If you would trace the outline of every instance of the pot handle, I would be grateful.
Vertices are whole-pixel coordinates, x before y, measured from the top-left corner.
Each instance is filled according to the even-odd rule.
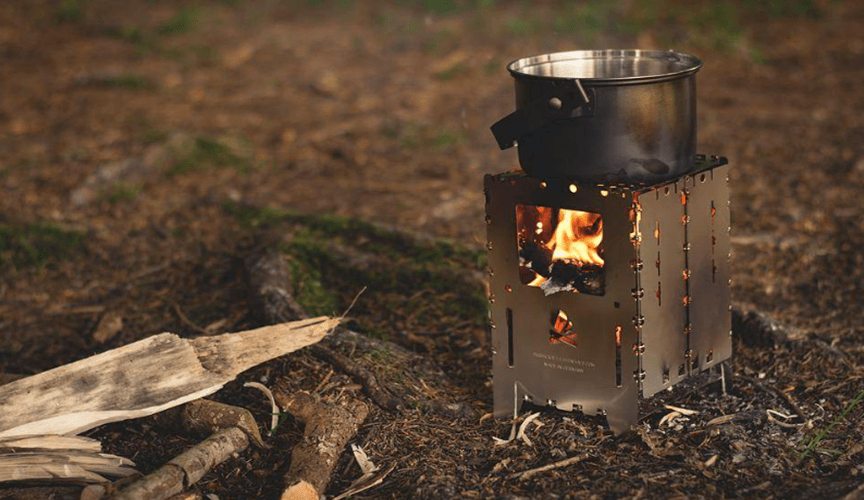
[[[562,88],[556,89],[545,96],[536,100],[506,116],[494,124],[490,128],[500,148],[504,150],[514,146],[518,138],[558,119],[572,117],[573,112],[592,102],[588,94],[582,86],[580,80],[576,79],[573,82],[575,89],[569,88]]]

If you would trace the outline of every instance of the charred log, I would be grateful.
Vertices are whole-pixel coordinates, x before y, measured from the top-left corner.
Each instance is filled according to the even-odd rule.
[[[552,250],[545,246],[531,242],[520,242],[520,249],[519,253],[520,263],[520,269],[524,269],[529,270],[545,278],[549,278],[552,270]],[[522,276],[522,283],[528,283],[534,279],[533,274],[526,279],[525,276]]]
[[[603,295],[605,291],[605,275],[603,267],[594,265],[587,265],[581,266],[563,261],[556,261],[552,264],[550,277],[539,286],[547,296],[561,291],[573,291],[593,295]]]

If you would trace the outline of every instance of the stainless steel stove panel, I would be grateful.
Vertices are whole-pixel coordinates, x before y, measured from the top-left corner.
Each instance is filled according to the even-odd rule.
[[[641,238],[639,252],[642,265],[640,272],[640,283],[644,292],[640,304],[645,323],[642,329],[642,341],[644,348],[642,355],[642,369],[645,375],[642,384],[642,396],[647,397],[673,385],[687,376],[685,353],[687,349],[687,337],[685,330],[687,319],[687,310],[682,302],[687,292],[683,273],[686,267],[684,248],[685,240],[685,229],[682,219],[685,209],[681,199],[684,187],[684,180],[678,180],[639,194],[638,203],[641,209],[640,226]]]
[[[575,194],[570,191],[570,183],[560,179],[543,181],[515,174],[486,177],[490,279],[495,414],[499,416],[514,415],[524,400],[569,411],[578,410],[588,414],[605,413],[612,428],[620,432],[636,422],[638,411],[638,385],[633,376],[638,367],[632,348],[637,339],[633,322],[635,302],[631,294],[635,278],[631,263],[634,253],[630,237],[631,224],[628,218],[633,196],[630,191],[579,185]],[[600,213],[604,222],[605,295],[601,296],[562,292],[546,297],[540,288],[523,285],[519,278],[515,208],[517,204],[564,208]],[[550,343],[550,314],[557,309],[563,310],[573,322],[577,336],[576,347],[563,343]],[[621,328],[620,345],[616,345],[616,325]]]
[[[724,165],[714,169],[685,177],[688,192],[687,212],[689,219],[688,227],[689,259],[691,272],[690,285],[691,292],[690,321],[692,327],[689,346],[694,360],[701,371],[730,357],[732,353],[731,336],[731,315],[729,311],[731,300],[729,281],[730,277],[730,228],[728,180],[728,166]]]

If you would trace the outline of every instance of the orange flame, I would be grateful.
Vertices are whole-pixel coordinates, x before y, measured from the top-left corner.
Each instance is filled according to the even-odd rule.
[[[604,260],[602,256],[603,222],[600,214],[575,210],[525,205],[517,205],[516,210],[517,227],[520,250],[530,245],[546,248],[551,251],[551,262],[563,261],[580,266],[589,265],[604,266]],[[530,286],[538,287],[548,279],[543,276],[529,272],[527,276],[523,276],[523,282]]]
[[[568,318],[566,314],[563,310],[557,310],[557,313],[553,311],[552,323],[550,333],[549,343],[553,344],[561,342],[572,347],[577,347],[577,334],[573,330],[573,323]]]
[[[571,260],[581,264],[595,264],[601,266],[605,263],[598,250],[603,238],[603,228],[601,215],[593,213],[561,209],[559,213],[559,220],[552,238],[546,246],[553,251],[552,260]]]

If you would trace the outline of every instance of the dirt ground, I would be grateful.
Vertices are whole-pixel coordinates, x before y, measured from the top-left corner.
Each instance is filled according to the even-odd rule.
[[[298,280],[297,297],[315,313],[340,314],[363,285],[370,287],[352,313],[351,329],[402,345],[443,367],[453,385],[435,388],[441,398],[468,404],[472,412],[455,418],[414,408],[398,414],[375,408],[355,439],[377,464],[395,467],[382,484],[356,498],[840,498],[864,483],[864,404],[843,412],[864,388],[864,317],[860,310],[864,273],[864,112],[864,3],[846,0],[744,0],[728,3],[629,0],[549,3],[425,0],[395,2],[237,0],[199,1],[15,0],[0,7],[0,372],[31,374],[163,331],[191,336],[250,328],[241,260],[264,235],[283,237]],[[736,337],[730,390],[724,395],[715,383],[686,394],[673,403],[700,412],[660,426],[664,412],[649,415],[635,432],[615,437],[595,419],[558,412],[543,412],[527,443],[494,446],[492,436],[506,437],[511,423],[479,418],[491,410],[490,356],[480,285],[468,279],[483,268],[483,175],[518,167],[515,151],[499,152],[487,127],[513,109],[512,83],[503,66],[517,57],[562,50],[611,47],[674,48],[704,59],[698,78],[699,151],[727,156],[731,165],[734,270],[733,302],[739,310],[763,312],[785,325],[788,337],[775,346]],[[223,498],[277,498],[301,425],[289,419],[267,450],[251,450],[219,467],[195,487]],[[310,355],[299,353],[250,371],[215,397],[250,409],[265,427],[270,407],[241,382],[262,379],[289,389],[358,391],[350,378]],[[131,458],[147,473],[196,440],[166,433],[145,419],[106,426],[94,432],[108,450]],[[350,273],[334,254],[351,250],[392,260],[390,273]],[[361,474],[345,452],[327,493],[336,496]],[[584,461],[522,480],[513,474],[584,453]],[[357,219],[422,235],[420,242],[384,238]],[[0,498],[26,498],[32,488],[0,488]],[[53,490],[54,498],[77,498],[77,489]],[[713,418],[733,414],[727,423],[707,425]],[[787,422],[765,410],[797,416]],[[430,243],[428,237],[447,239],[455,245]]]

